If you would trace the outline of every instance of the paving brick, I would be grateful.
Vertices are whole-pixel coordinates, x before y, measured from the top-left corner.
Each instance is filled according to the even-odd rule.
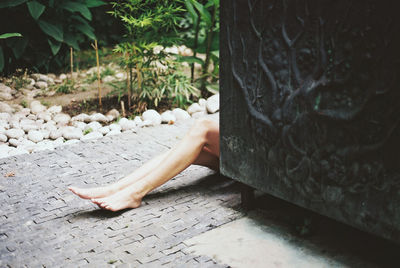
[[[166,249],[161,252],[168,256],[169,255],[173,254],[185,248],[187,246],[183,243],[179,243],[179,244]]]
[[[98,267],[110,266],[121,267],[161,267],[192,267],[215,266],[216,264],[208,259],[198,262],[197,257],[183,251],[188,246],[181,242],[189,238],[232,220],[243,214],[235,208],[240,200],[238,189],[229,179],[213,175],[213,171],[201,167],[193,166],[144,198],[142,206],[138,209],[115,213],[99,210],[97,206],[88,201],[79,199],[66,189],[71,185],[90,187],[110,183],[127,175],[149,159],[173,146],[194,121],[189,120],[180,124],[170,126],[166,125],[140,129],[136,133],[124,134],[104,138],[97,141],[61,147],[51,152],[46,151],[0,159],[0,174],[11,170],[16,171],[16,176],[0,181],[0,201],[2,205],[0,216],[0,266],[26,267],[77,267],[81,266]],[[113,260],[118,262],[109,264]]]

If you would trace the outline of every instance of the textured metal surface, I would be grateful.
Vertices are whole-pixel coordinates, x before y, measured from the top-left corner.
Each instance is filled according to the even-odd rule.
[[[331,1],[326,0],[294,1],[273,0],[254,1],[246,0],[226,1],[221,4],[221,165],[222,173],[264,191],[378,235],[400,242],[400,68],[400,23],[395,1]]]

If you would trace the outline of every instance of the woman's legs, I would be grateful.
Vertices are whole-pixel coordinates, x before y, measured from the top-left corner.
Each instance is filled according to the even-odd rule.
[[[150,160],[140,167],[133,172],[122,179],[110,185],[102,187],[90,188],[85,189],[76,187],[68,187],[71,191],[80,197],[84,199],[100,198],[108,196],[117,192],[128,186],[133,183],[139,180],[152,171],[154,167],[159,165],[165,158],[168,154],[168,151]]]
[[[143,197],[149,192],[166,182],[192,164],[198,164],[207,166],[211,168],[218,169],[219,155],[219,128],[218,123],[206,119],[198,120],[195,125],[175,148],[171,149],[159,164],[150,172],[140,179],[132,183],[123,189],[105,198],[94,198],[92,201],[102,207],[110,210],[115,211],[127,208],[135,208],[139,206]]]
[[[196,122],[196,123],[177,147],[187,146],[188,151],[197,146],[189,140],[197,139],[200,136],[200,140],[196,140],[197,144],[202,144],[200,152],[192,164],[200,165],[208,167],[217,171],[219,170],[219,130],[218,123],[206,119],[202,119]],[[149,161],[129,175],[115,183],[108,186],[85,189],[74,187],[70,187],[69,189],[80,197],[86,199],[96,199],[109,196],[120,191],[125,188],[137,182],[156,169],[168,158],[172,157],[172,161],[179,161],[180,156],[178,152],[178,160],[174,158],[177,156],[176,152],[176,147],[166,152]]]
[[[106,186],[91,188],[87,188],[69,187],[69,189],[75,194],[84,199],[103,198],[111,195],[117,192],[138,181],[148,174],[156,167],[160,165],[168,155],[169,151],[167,151],[150,160],[130,174],[126,176],[122,179],[110,185]],[[193,164],[198,165],[205,166],[217,171],[219,170],[219,158],[211,153],[204,146],[203,149]]]

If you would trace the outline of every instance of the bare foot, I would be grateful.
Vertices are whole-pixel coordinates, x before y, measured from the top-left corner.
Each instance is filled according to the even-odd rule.
[[[102,198],[105,197],[110,196],[119,190],[113,187],[109,186],[106,187],[87,188],[87,189],[75,187],[69,187],[68,189],[74,193],[75,194],[84,199]]]
[[[136,208],[140,206],[141,205],[142,195],[137,192],[134,187],[128,187],[110,196],[103,198],[94,198],[93,197],[92,202],[96,204],[102,208],[105,209],[112,211],[117,211],[122,210],[128,208]]]

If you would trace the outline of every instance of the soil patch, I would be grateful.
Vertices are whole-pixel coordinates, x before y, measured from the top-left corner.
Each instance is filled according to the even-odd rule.
[[[88,86],[88,90],[84,91],[77,90],[67,94],[65,93],[58,93],[52,96],[41,97],[35,98],[43,103],[46,103],[50,105],[60,105],[64,107],[65,106],[70,104],[74,102],[80,102],[85,100],[96,99],[98,98],[98,91],[97,86],[93,83],[92,85]],[[112,92],[113,88],[110,86],[106,84],[102,84],[102,95],[105,96],[111,92]]]
[[[128,117],[142,114],[142,113],[148,109],[154,109],[161,113],[171,108],[173,105],[171,100],[162,100],[157,107],[149,107],[147,103],[133,100],[131,107],[128,108],[128,96],[124,96],[120,98],[117,96],[107,96],[102,98],[102,105],[100,108],[98,98],[94,98],[79,100],[70,100],[68,104],[63,106],[63,112],[73,116],[83,113],[90,114],[95,112],[106,113],[112,109],[117,109],[120,113],[122,117],[123,114],[121,102],[123,100],[125,111],[125,117]]]

